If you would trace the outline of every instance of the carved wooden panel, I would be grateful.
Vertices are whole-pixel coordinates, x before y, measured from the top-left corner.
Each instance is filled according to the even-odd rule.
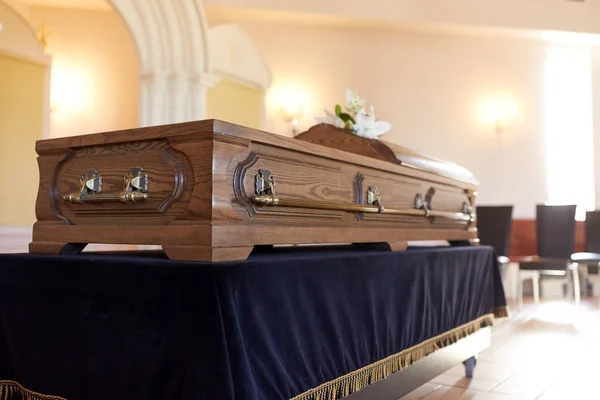
[[[320,210],[285,207],[261,207],[253,203],[249,198],[255,194],[256,177],[261,169],[270,171],[274,177],[277,195],[291,198],[314,199],[324,201],[330,201],[334,200],[352,202],[352,182],[343,175],[341,169],[325,162],[316,157],[302,156],[281,150],[275,155],[269,149],[258,146],[253,146],[253,150],[248,157],[237,165],[234,174],[234,186],[235,200],[246,209],[249,216],[257,218],[292,217],[301,218],[314,217],[332,219],[339,219],[344,216],[345,212],[330,210]]]
[[[354,183],[356,201],[360,204],[366,204],[366,192],[370,186],[376,187],[381,197],[381,202],[384,208],[403,209],[415,209],[415,197],[418,193],[424,196],[433,188],[435,193],[429,206],[432,211],[462,212],[464,203],[470,202],[467,194],[459,188],[442,185],[412,178],[378,172],[370,171],[357,174]],[[456,221],[439,218],[432,218],[426,219],[421,216],[411,216],[387,214],[358,213],[358,218],[363,221],[374,221],[401,224],[416,228],[424,226],[439,229],[467,225],[462,221]]]
[[[123,224],[127,219],[133,224],[166,223],[172,220],[184,210],[191,194],[192,184],[187,178],[189,174],[193,174],[189,162],[183,154],[170,147],[166,140],[158,140],[100,146],[84,147],[70,152],[55,170],[52,188],[52,204],[58,214],[73,224],[94,222],[106,224],[115,223]],[[117,194],[123,190],[124,176],[130,168],[142,167],[149,176],[148,199],[140,203],[128,204],[117,201],[99,201],[74,204],[64,201],[63,196],[79,191],[80,177],[88,170],[96,170],[102,176],[102,194]]]

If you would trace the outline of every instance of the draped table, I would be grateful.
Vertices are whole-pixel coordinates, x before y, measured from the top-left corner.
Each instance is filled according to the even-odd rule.
[[[494,251],[485,246],[413,249],[402,252],[386,252],[360,247],[339,249],[258,251],[245,261],[221,263],[170,261],[162,253],[102,254],[83,253],[75,256],[0,255],[0,397],[43,399],[185,399],[302,400],[342,398],[409,367],[413,363],[494,323],[494,318],[506,316],[506,303]]]

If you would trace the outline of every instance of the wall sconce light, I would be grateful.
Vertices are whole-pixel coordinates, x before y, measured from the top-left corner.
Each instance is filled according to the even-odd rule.
[[[279,121],[285,122],[285,126],[291,126],[291,132],[294,136],[298,133],[298,129],[304,115],[312,111],[310,99],[311,97],[307,84],[301,81],[295,82],[284,81],[282,82],[275,82],[269,89],[265,98],[265,106],[269,115],[275,118]]]
[[[72,116],[78,113],[90,113],[94,106],[93,97],[86,94],[96,91],[96,83],[93,75],[86,66],[81,67],[75,63],[75,65],[68,59],[58,57],[53,60],[51,69],[50,92],[50,109],[52,113],[59,114],[64,113]]]
[[[56,96],[51,95],[50,106],[50,112],[53,113],[57,111],[61,106],[62,104],[62,100]]]
[[[502,108],[498,111],[495,117],[494,122],[494,128],[495,132],[500,133],[505,129],[513,125],[516,117],[518,113],[518,107],[513,104]]]
[[[303,108],[301,104],[293,102],[288,103],[283,105],[281,110],[281,114],[284,120],[292,125],[292,132],[294,136],[297,134],[297,130],[299,121],[303,114]]]
[[[478,119],[481,124],[492,128],[496,133],[500,133],[509,127],[513,125],[518,114],[518,106],[511,100],[491,99],[481,103],[478,112]]]

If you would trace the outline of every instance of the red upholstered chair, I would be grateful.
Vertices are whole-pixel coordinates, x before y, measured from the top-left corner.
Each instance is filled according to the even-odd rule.
[[[519,258],[519,273],[520,273],[518,294],[519,306],[522,306],[523,296],[523,281],[522,277],[530,275],[534,277],[534,293],[535,291],[535,279],[542,275],[563,276],[567,278],[569,295],[578,304],[580,300],[580,294],[578,264],[571,259],[574,251],[576,222],[575,217],[576,205],[560,205],[554,206],[536,205],[536,213],[537,255]]]

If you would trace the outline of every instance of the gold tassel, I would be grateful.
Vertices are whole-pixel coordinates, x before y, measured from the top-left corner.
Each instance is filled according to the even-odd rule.
[[[56,396],[40,394],[32,391],[25,388],[17,382],[13,381],[5,380],[0,380],[0,400],[15,400],[19,399],[32,400],[66,400],[65,398]]]
[[[455,343],[485,327],[493,325],[495,315],[508,316],[508,307],[498,307],[494,313],[485,315],[464,325],[460,326],[386,358],[325,383],[292,398],[289,400],[336,400],[349,395],[406,368],[416,362],[440,349]]]
[[[497,307],[494,311],[494,316],[497,320],[498,319],[510,318],[510,311],[508,306],[500,306],[502,307]]]

